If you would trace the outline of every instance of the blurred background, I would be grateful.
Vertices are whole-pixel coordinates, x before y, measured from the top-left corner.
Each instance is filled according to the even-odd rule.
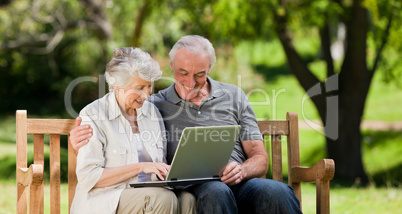
[[[148,52],[159,62],[164,73],[162,80],[156,82],[154,92],[164,89],[172,83],[173,74],[169,67],[168,53],[175,42],[184,35],[197,34],[206,37],[213,43],[216,50],[217,62],[210,75],[214,79],[239,86],[247,93],[258,119],[286,119],[286,112],[294,111],[299,113],[301,158],[302,165],[311,166],[323,157],[335,159],[336,169],[335,179],[331,183],[331,212],[336,213],[394,213],[402,209],[402,109],[402,63],[401,59],[402,53],[402,4],[400,0],[173,0],[0,0],[0,191],[9,193],[0,195],[0,213],[14,213],[16,197],[15,180],[15,110],[26,109],[29,117],[48,118],[73,118],[86,105],[108,92],[102,75],[115,47],[134,46]],[[313,185],[307,184],[303,186],[303,209],[305,213],[315,212],[315,191]],[[66,179],[68,170],[62,168],[62,181]],[[62,161],[67,161],[66,151],[62,149]],[[66,187],[62,186],[63,197],[67,197]],[[65,148],[67,144],[65,138],[62,143]],[[68,205],[62,204],[66,211]]]

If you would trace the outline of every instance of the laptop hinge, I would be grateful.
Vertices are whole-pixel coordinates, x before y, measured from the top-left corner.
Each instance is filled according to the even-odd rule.
[[[213,178],[220,178],[220,176],[218,175],[214,175]]]
[[[171,181],[177,181],[179,179],[175,178],[172,178]]]

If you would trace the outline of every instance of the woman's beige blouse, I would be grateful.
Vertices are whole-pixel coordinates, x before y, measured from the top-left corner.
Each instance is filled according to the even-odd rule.
[[[138,163],[138,156],[136,146],[130,145],[135,143],[131,127],[127,119],[123,116],[115,98],[115,94],[111,91],[110,93],[86,106],[80,113],[82,120],[82,125],[90,125],[93,130],[93,135],[90,139],[89,143],[79,149],[77,160],[76,172],[78,181],[75,194],[71,208],[71,213],[115,213],[119,200],[121,192],[126,188],[130,188],[129,183],[138,182],[137,176],[117,184],[108,187],[96,188],[94,186],[101,177],[104,168],[122,166],[134,163]],[[140,109],[137,109],[137,121],[143,146],[147,151],[154,162],[166,162],[166,141],[164,125],[160,114],[156,107],[151,103],[146,101]]]

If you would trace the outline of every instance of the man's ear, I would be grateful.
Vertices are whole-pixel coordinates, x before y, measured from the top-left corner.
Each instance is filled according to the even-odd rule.
[[[174,70],[173,67],[174,69],[173,63],[174,62],[170,62],[170,68],[173,72]]]

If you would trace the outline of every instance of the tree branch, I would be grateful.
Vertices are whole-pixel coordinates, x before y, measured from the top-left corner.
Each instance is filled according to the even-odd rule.
[[[13,0],[0,0],[0,7],[5,7],[9,5],[12,1]]]
[[[141,37],[142,27],[146,17],[149,6],[148,0],[147,2],[146,0],[141,7],[141,8],[135,21],[135,26],[132,39],[131,40],[131,46],[136,47],[138,47],[139,43],[140,35]]]
[[[288,63],[290,67],[291,72],[294,74],[305,91],[308,92],[312,88],[318,84],[323,84],[309,69],[306,62],[304,62],[299,54],[294,47],[290,32],[287,27],[287,19],[286,15],[279,14],[274,11],[275,29],[276,33],[277,33],[283,48],[287,57]],[[327,117],[325,109],[326,105],[325,98],[324,96],[312,96],[311,99],[317,108],[319,114],[323,122],[325,122]]]
[[[321,46],[323,54],[324,60],[326,61],[327,69],[327,77],[329,77],[335,74],[334,69],[333,61],[331,53],[331,47],[330,30],[328,22],[328,17],[326,17],[325,20],[324,26],[319,30],[321,41]]]
[[[77,21],[71,22],[59,27],[60,28],[52,30],[51,32],[29,37],[5,42],[0,45],[0,51],[14,50],[19,49],[23,47],[31,48],[32,53],[39,54],[46,54],[54,50],[54,49],[60,42],[64,36],[65,32],[70,29],[73,29],[78,27],[82,27],[93,28],[97,29],[98,25],[94,24],[91,20],[79,20]]]
[[[86,11],[90,20],[91,20],[98,25],[99,34],[96,35],[100,38],[98,39],[103,39],[110,40],[112,37],[112,27],[107,17],[106,13],[104,9],[104,4],[100,2],[97,0],[80,0]]]
[[[342,2],[342,0],[333,0],[333,2],[337,3],[339,5],[343,8],[344,8],[344,6]]]
[[[292,73],[294,73],[304,89],[304,90],[308,91],[313,86],[320,82],[318,78],[308,69],[307,64],[303,61],[301,57],[294,47],[292,39],[289,31],[286,25],[286,18],[282,16],[276,14],[275,19],[276,23],[275,30],[278,36],[283,47],[289,63]]]
[[[374,73],[376,70],[382,58],[381,55],[385,46],[388,41],[389,36],[389,32],[392,24],[393,18],[393,13],[391,13],[391,14],[388,21],[385,31],[384,31],[382,36],[381,43],[377,48],[377,54],[375,58],[373,66],[371,70],[371,73]]]

